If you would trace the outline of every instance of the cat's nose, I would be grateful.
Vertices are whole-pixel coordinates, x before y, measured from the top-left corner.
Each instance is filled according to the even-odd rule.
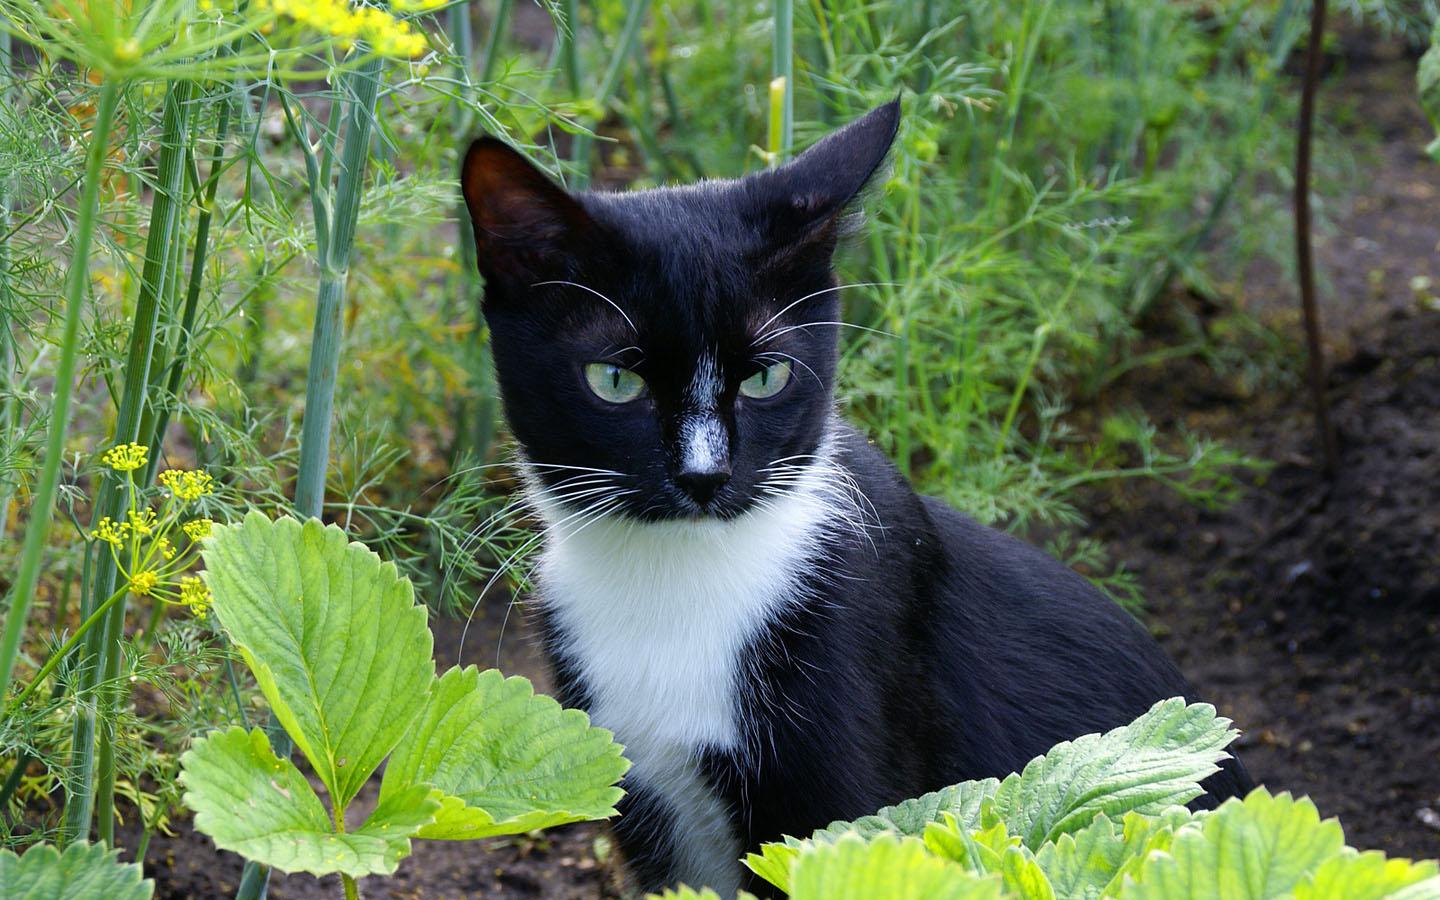
[[[705,505],[713,498],[715,494],[731,477],[730,465],[726,462],[701,468],[687,468],[676,474],[675,480],[682,490],[698,504]]]

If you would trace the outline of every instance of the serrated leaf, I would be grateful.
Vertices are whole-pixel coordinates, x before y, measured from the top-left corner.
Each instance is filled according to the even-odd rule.
[[[790,868],[800,851],[816,843],[832,843],[847,834],[869,839],[885,834],[919,837],[925,833],[927,826],[954,821],[956,829],[974,829],[979,823],[982,804],[994,794],[1000,783],[998,779],[989,778],[981,780],[962,782],[880,810],[873,814],[851,821],[835,821],[804,839],[784,835],[782,841],[762,845],[760,854],[749,853],[742,862],[754,873],[780,889],[788,892]]]
[[[742,861],[745,866],[758,876],[788,894],[791,886],[791,871],[803,848],[813,846],[812,842],[797,842],[793,845],[780,842],[770,842],[761,845],[760,853],[748,853]]]
[[[347,804],[404,734],[421,707],[435,670],[424,608],[415,604],[410,582],[362,545],[349,542],[342,530],[312,519],[302,524],[288,517],[273,521],[253,510],[239,526],[218,526],[205,543],[206,580],[214,596],[214,614],[252,670],[276,714],[339,805]]]
[[[1001,857],[1001,866],[1000,871],[1006,896],[1020,898],[1024,900],[1056,900],[1056,894],[1046,875],[1037,863],[1032,853],[1022,845],[1008,848]]]
[[[943,860],[929,853],[922,842],[915,838],[883,834],[867,841],[856,835],[844,836],[832,843],[816,843],[801,853],[794,866],[792,900],[997,900],[1002,895],[999,876],[980,877],[951,862]]]
[[[1119,894],[1127,900],[1179,900],[1223,897],[1229,900],[1265,900],[1289,896],[1308,874],[1342,851],[1344,834],[1336,820],[1321,821],[1313,803],[1304,798],[1296,800],[1286,793],[1273,796],[1260,787],[1242,801],[1233,798],[1202,820],[1199,828],[1185,828],[1177,832],[1168,852],[1149,855]]]
[[[983,800],[994,796],[1000,785],[999,779],[989,778],[981,780],[962,782],[880,810],[874,814],[848,822],[834,822],[812,834],[811,839],[817,841],[832,841],[852,832],[863,838],[872,838],[884,832],[917,837],[923,834],[928,824],[944,822],[946,815],[953,816],[960,827],[973,830],[980,824],[980,810]]]
[[[1138,846],[1127,845],[1122,829],[1102,813],[1087,826],[1073,833],[1062,835],[1055,842],[1044,844],[1036,854],[1036,862],[1045,872],[1057,897],[1063,900],[1097,900],[1128,857],[1139,850]]]
[[[108,850],[103,844],[72,843],[62,853],[49,844],[34,845],[20,856],[8,850],[0,850],[0,900],[51,900],[58,897],[67,900],[148,900],[153,894],[153,881],[143,879],[141,865],[118,862],[119,850]]]
[[[1305,881],[1295,889],[1295,900],[1381,900],[1402,889],[1436,877],[1440,870],[1435,861],[1416,862],[1406,859],[1387,859],[1382,852],[1370,851],[1363,853],[1346,852],[1326,861]]]
[[[360,828],[341,834],[334,833],[330,816],[301,771],[289,760],[276,757],[263,730],[248,732],[238,726],[200,738],[182,757],[180,781],[185,787],[184,803],[195,812],[195,828],[211,837],[219,847],[287,872],[305,872],[322,875],[339,872],[354,876],[392,873],[411,848],[410,839],[432,820],[439,803],[429,797],[430,789],[418,787],[383,801]]]
[[[1154,814],[1167,807],[1188,802],[1203,793],[1198,783],[1218,770],[1218,763],[1229,756],[1223,750],[1237,735],[1227,719],[1218,717],[1210,704],[1187,704],[1181,697],[1161,701],[1130,724],[1105,733],[1088,735],[1060,744],[1030,762],[1021,773],[1009,775],[995,792],[993,809],[1032,851],[1063,834],[1084,828],[1099,812],[1117,818],[1131,811]]]
[[[611,817],[623,792],[615,785],[629,766],[609,731],[592,726],[583,711],[562,709],[552,698],[535,694],[529,680],[471,668],[452,668],[436,681],[425,705],[394,752],[382,780],[381,800],[412,785],[432,784],[444,797],[435,821],[420,832],[421,838],[462,839],[519,833],[560,824]]]

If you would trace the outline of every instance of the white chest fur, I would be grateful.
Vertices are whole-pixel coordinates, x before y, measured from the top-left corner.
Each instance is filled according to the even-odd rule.
[[[812,485],[803,480],[790,491],[736,519],[645,523],[608,516],[568,530],[561,526],[548,536],[540,564],[539,593],[557,628],[562,652],[575,664],[590,696],[592,721],[615,732],[633,766],[629,777],[665,798],[677,820],[674,835],[676,879],[732,896],[739,885],[741,848],[723,803],[707,789],[696,765],[704,749],[745,755],[746,738],[737,714],[746,645],[788,605],[800,599],[802,578],[812,569],[835,508],[818,472]],[[547,521],[562,522],[565,512],[536,497]]]

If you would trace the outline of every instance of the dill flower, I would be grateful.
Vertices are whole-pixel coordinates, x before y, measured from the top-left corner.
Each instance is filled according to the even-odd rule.
[[[207,473],[200,471],[169,469],[158,476],[160,481],[176,499],[188,502],[213,493],[214,479]]]
[[[428,45],[425,37],[407,22],[373,6],[352,6],[345,0],[256,0],[258,8],[289,18],[299,24],[335,38],[343,46],[349,47],[357,40],[365,40],[379,55],[402,58],[422,55]],[[435,8],[443,4],[443,0],[411,0],[398,8],[415,10]]]
[[[130,529],[130,522],[117,523],[110,517],[106,516],[101,519],[96,528],[90,532],[90,538],[104,541],[115,547],[122,546],[129,535]]]
[[[173,543],[169,538],[161,537],[157,542],[164,559],[168,561],[172,560],[176,557],[177,553]]]
[[[200,578],[191,576],[184,578],[181,583],[180,596],[181,603],[189,607],[196,617],[202,619],[206,618],[209,608],[213,601],[213,597]]]
[[[145,536],[151,535],[154,531],[157,520],[157,514],[152,509],[142,509],[133,514],[127,523],[134,533]]]
[[[184,523],[182,529],[187,536],[192,542],[200,540],[210,535],[213,527],[213,521],[208,518],[197,518]]]
[[[134,471],[146,465],[148,461],[148,447],[132,442],[130,443],[117,445],[106,452],[102,457],[102,462],[113,470],[119,472],[129,472]]]
[[[128,586],[131,592],[138,596],[149,596],[159,583],[159,578],[155,572],[146,570],[130,575]]]

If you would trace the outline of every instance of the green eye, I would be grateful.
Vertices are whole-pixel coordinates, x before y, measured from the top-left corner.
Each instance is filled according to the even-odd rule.
[[[592,363],[585,366],[584,373],[588,385],[595,395],[608,402],[620,404],[635,400],[644,394],[646,387],[644,380],[632,370],[606,363]]]
[[[741,382],[739,389],[742,395],[756,399],[763,399],[775,396],[786,386],[791,376],[791,365],[787,360],[770,365]]]

